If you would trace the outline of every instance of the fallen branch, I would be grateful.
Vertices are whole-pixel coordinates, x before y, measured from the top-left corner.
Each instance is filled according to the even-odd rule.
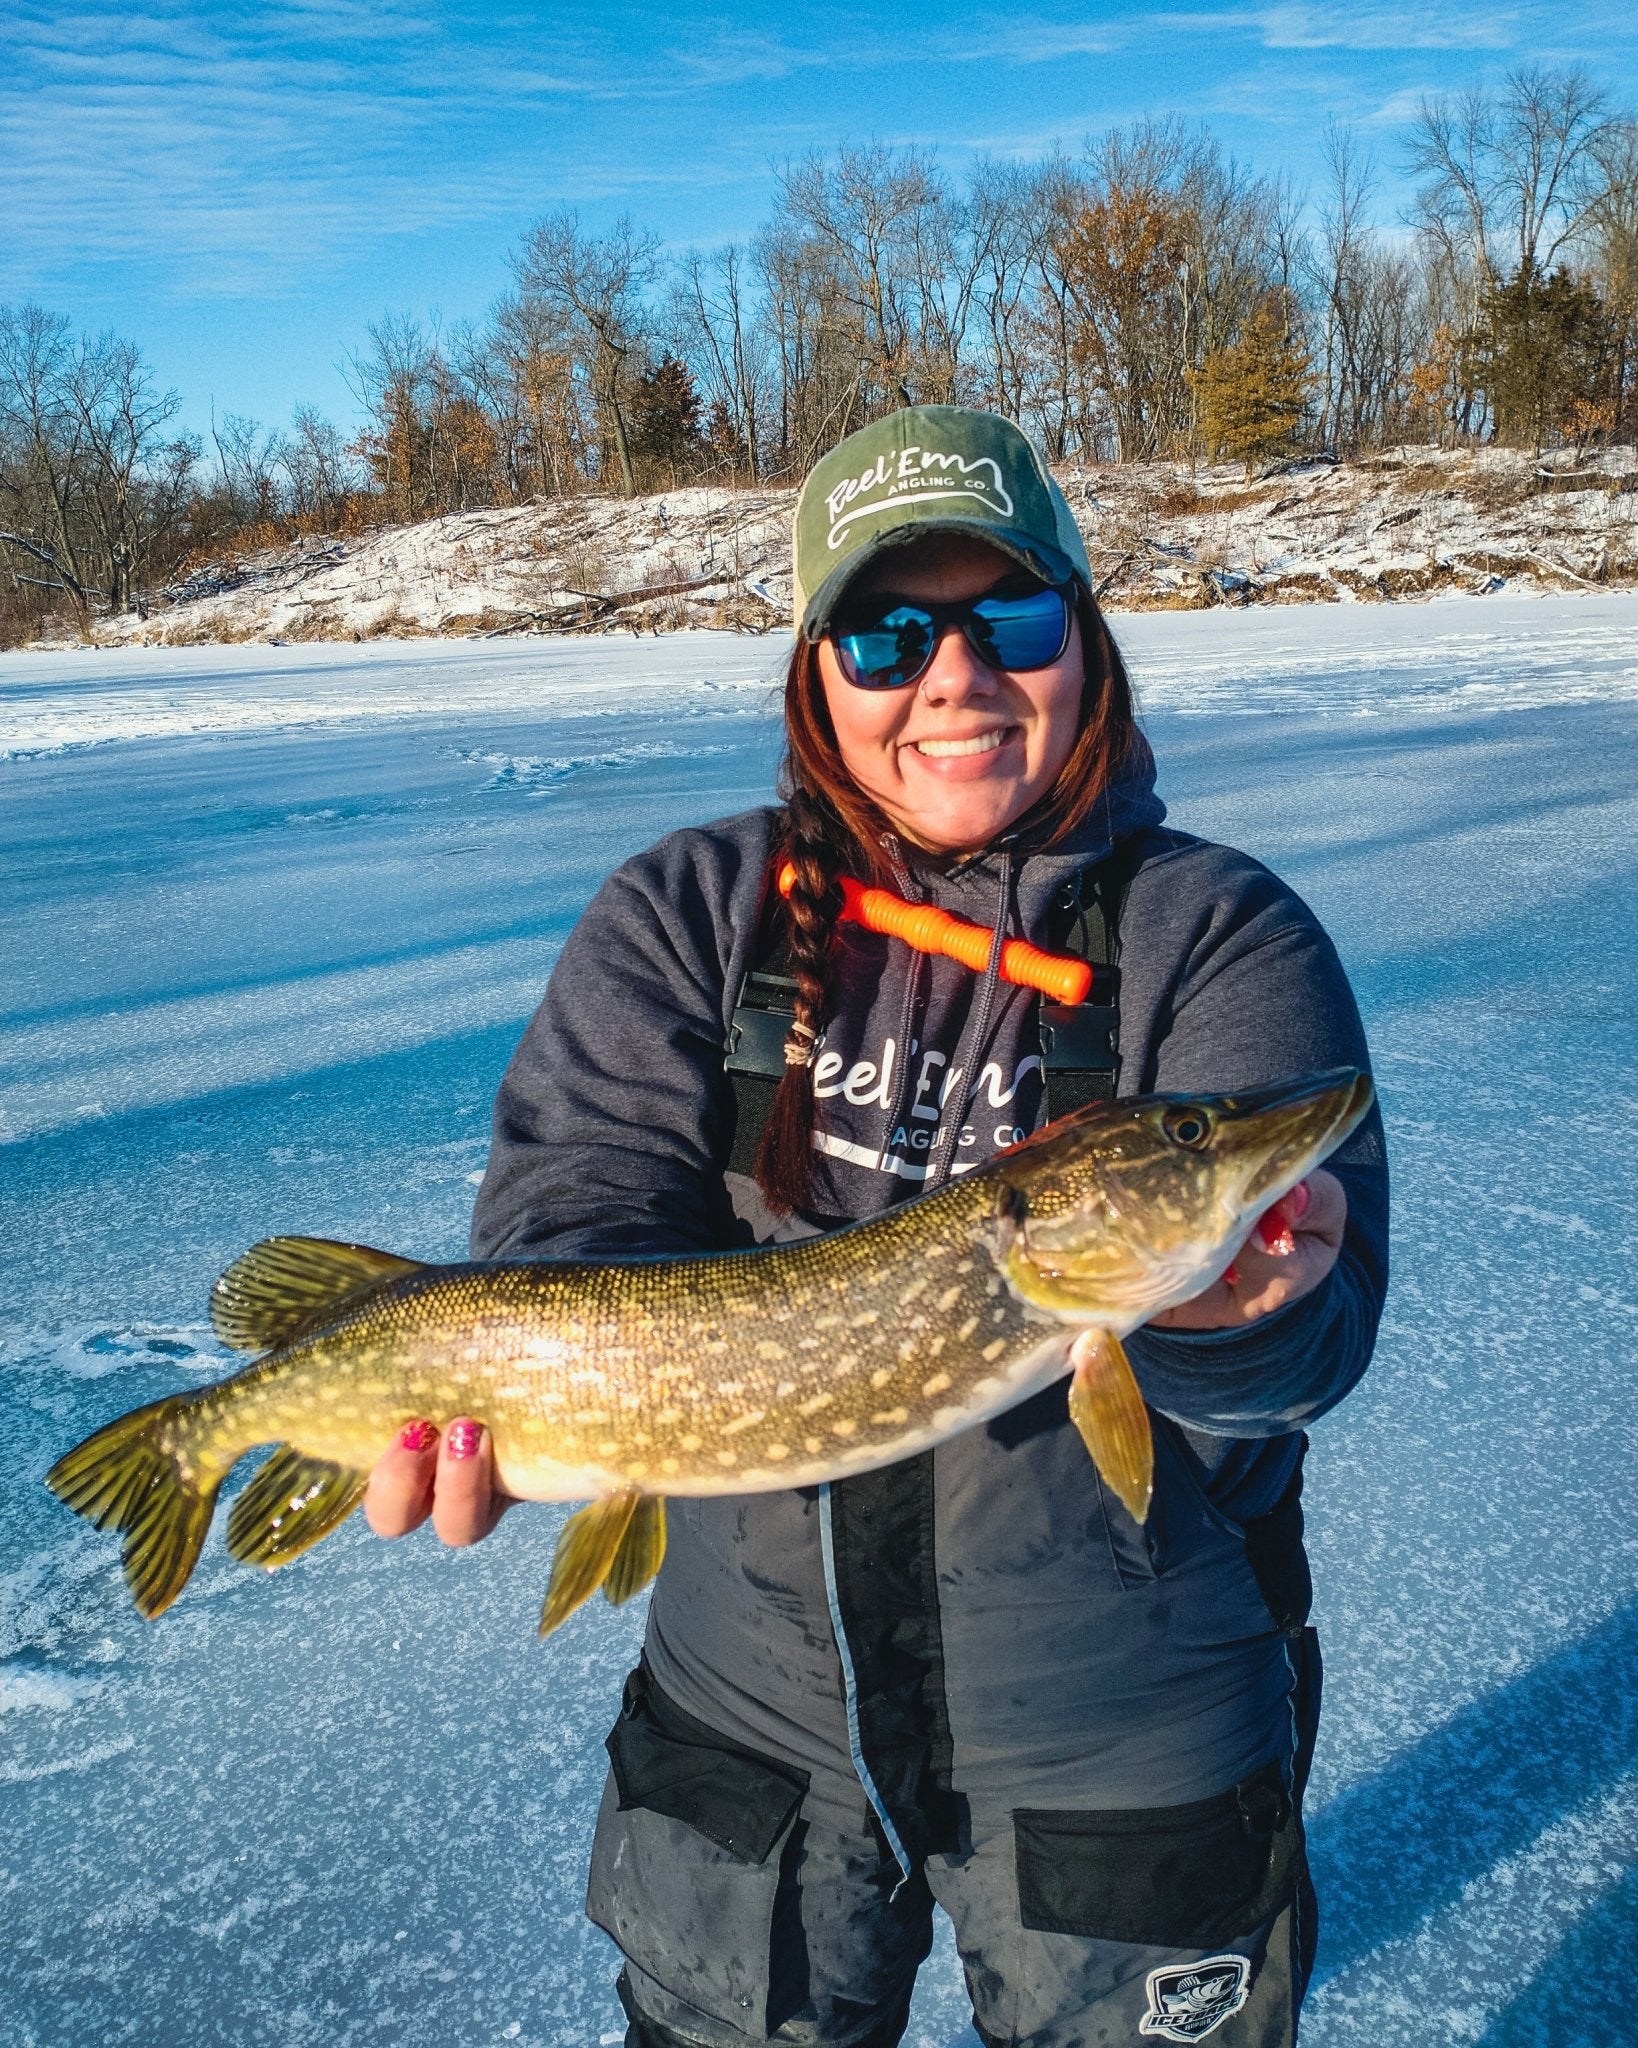
[[[15,545],[46,567],[60,580],[59,587],[77,599],[83,607],[89,604],[87,593],[76,577],[59,562],[50,550],[17,533],[7,530],[0,530],[0,541]]]
[[[573,596],[580,597],[604,610],[619,610],[635,604],[663,597],[684,594],[734,579],[720,571],[689,579],[675,580],[621,592],[599,593],[584,591],[567,586]]]

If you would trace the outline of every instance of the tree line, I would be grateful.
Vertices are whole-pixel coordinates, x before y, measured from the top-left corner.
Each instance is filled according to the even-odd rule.
[[[82,616],[128,609],[188,555],[588,491],[624,494],[704,480],[756,485],[797,480],[824,449],[867,420],[908,403],[980,404],[1018,418],[1054,462],[1358,454],[1400,442],[1588,447],[1638,435],[1638,124],[1580,71],[1528,68],[1498,87],[1425,102],[1401,141],[1416,197],[1405,221],[1378,222],[1379,170],[1355,132],[1332,126],[1316,193],[1235,162],[1207,131],[1168,120],[1112,130],[1075,158],[979,163],[957,181],[927,152],[867,145],[809,157],[778,172],[770,219],[749,241],[670,256],[629,218],[596,233],[565,208],[536,221],[511,257],[511,283],[484,320],[443,327],[400,316],[381,320],[348,365],[364,426],[351,436],[304,407],[285,432],[229,415],[205,441],[176,431],[177,395],[158,391],[137,350],[117,337],[83,338],[41,308],[0,309],[0,546],[13,612],[66,603]]]

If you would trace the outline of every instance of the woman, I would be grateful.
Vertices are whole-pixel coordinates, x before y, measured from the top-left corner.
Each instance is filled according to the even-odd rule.
[[[952,1915],[982,2039],[1041,2047],[1147,2038],[1290,2043],[1316,1935],[1298,1811],[1318,1714],[1319,1668],[1301,1542],[1302,1427],[1347,1392],[1366,1366],[1385,1284],[1386,1172],[1376,1116],[1281,1206],[1287,1245],[1248,1244],[1222,1282],[1128,1340],[1156,1433],[1156,1500],[1142,1528],[1098,1482],[1057,1387],[924,1457],[814,1491],[674,1503],[641,1664],[628,1683],[592,1856],[589,1910],[626,1954],[619,1986],[635,2048],[762,2041],[882,2048],[900,2039],[935,1900]],[[1086,553],[1061,494],[1021,433],[991,414],[916,407],[864,428],[820,462],[795,518],[796,645],[787,682],[786,804],[666,838],[613,875],[571,936],[502,1086],[472,1240],[477,1257],[681,1253],[834,1228],[966,1170],[1116,1078],[1113,1040],[1042,1016],[1033,994],[907,947],[838,922],[835,877],[847,871],[1060,950],[1119,951],[1118,1089],[1222,1091],[1367,1059],[1356,1011],[1334,952],[1306,906],[1249,858],[1166,829],[1121,662],[1092,599]],[[486,1435],[476,1420],[409,1432],[375,1471],[367,1511],[385,1535],[431,1518],[446,1542],[476,1541],[498,1517]],[[779,1085],[753,1072],[771,1008]],[[796,874],[786,905],[769,882],[787,860]]]

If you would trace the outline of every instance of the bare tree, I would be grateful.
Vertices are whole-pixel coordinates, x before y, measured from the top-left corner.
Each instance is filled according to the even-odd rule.
[[[159,392],[135,345],[107,334],[79,348],[67,390],[92,461],[84,497],[87,520],[100,545],[106,601],[115,613],[138,609],[151,543],[173,526],[185,502],[200,449],[190,437],[166,437],[164,431],[181,407],[176,391]]]
[[[174,391],[159,392],[136,347],[114,335],[74,340],[66,320],[36,307],[0,310],[0,502],[7,514],[0,544],[32,566],[13,568],[14,579],[66,594],[85,626],[95,601],[118,613],[140,607],[153,549],[170,545],[190,494],[199,451],[192,437],[165,434],[181,403]]]
[[[1315,348],[1320,395],[1318,434],[1323,445],[1355,452],[1380,425],[1388,396],[1383,387],[1384,362],[1402,352],[1388,344],[1383,295],[1394,266],[1385,262],[1367,212],[1376,184],[1375,164],[1352,129],[1331,122],[1324,132],[1321,145],[1329,183],[1318,208],[1318,237],[1304,250],[1302,267],[1316,303]]]
[[[285,467],[285,444],[277,432],[266,432],[257,420],[229,413],[218,421],[212,411],[212,438],[217,457],[217,489],[223,514],[235,528],[273,520],[283,507],[279,475]]]
[[[79,512],[83,468],[80,424],[65,396],[74,354],[69,321],[34,305],[0,308],[0,501],[5,515],[0,542],[24,557],[29,567],[13,569],[14,582],[61,593],[73,603],[83,631],[90,621],[91,573],[83,558]]]
[[[948,397],[955,387],[971,302],[973,265],[957,247],[962,238],[950,195],[930,159],[914,151],[896,152],[877,146],[841,150],[832,161],[816,154],[781,174],[782,207],[788,221],[811,237],[830,257],[852,313],[865,404],[869,411]]]
[[[1280,187],[1224,156],[1214,136],[1202,131],[1190,138],[1177,189],[1190,234],[1189,266],[1190,322],[1185,352],[1192,364],[1231,344],[1271,289],[1280,289],[1279,227],[1284,201]]]
[[[967,233],[973,258],[973,315],[982,329],[983,366],[978,396],[993,408],[1018,419],[1027,412],[1027,298],[1029,274],[1050,209],[1039,204],[1040,176],[1021,166],[981,161],[973,171],[968,198]]]
[[[777,217],[758,238],[753,251],[763,295],[763,316],[776,368],[778,396],[777,468],[784,474],[803,474],[817,456],[861,422],[866,401],[854,308],[835,251],[786,217]]]
[[[1028,199],[1041,226],[1031,241],[1028,258],[1025,338],[1028,364],[1027,409],[1049,460],[1064,461],[1078,435],[1085,448],[1088,434],[1075,333],[1077,317],[1073,287],[1064,265],[1065,249],[1062,235],[1055,230],[1090,199],[1088,180],[1061,157],[1053,156],[1033,179]]]
[[[767,346],[751,301],[749,267],[744,249],[729,244],[708,257],[694,251],[682,260],[673,287],[670,327],[673,344],[696,373],[708,401],[728,423],[752,481],[760,477],[759,446],[768,381]]]
[[[652,232],[639,232],[623,217],[606,236],[582,234],[576,213],[566,209],[545,217],[530,230],[513,264],[520,290],[556,317],[576,337],[595,398],[611,431],[626,496],[636,494],[626,407],[634,355],[641,361],[650,325],[645,296],[656,280],[658,243]]]
[[[1518,275],[1543,276],[1557,264],[1586,223],[1599,195],[1598,157],[1608,124],[1606,95],[1578,68],[1555,71],[1529,66],[1511,73],[1497,96],[1476,88],[1454,98],[1424,100],[1413,127],[1406,156],[1409,170],[1423,179],[1416,201],[1416,222],[1444,251],[1453,269],[1473,267],[1484,289]]]
[[[309,405],[296,408],[289,436],[282,439],[279,460],[285,479],[284,502],[291,515],[324,531],[332,529],[345,515],[349,502],[361,487],[362,478],[338,428]]]
[[[538,299],[518,293],[502,299],[493,312],[489,339],[496,417],[507,421],[504,448],[514,496],[560,496],[573,492],[582,481],[588,460],[588,433],[576,363],[574,338],[557,312]]]
[[[1601,189],[1588,214],[1587,232],[1614,333],[1612,411],[1607,433],[1613,439],[1638,432],[1638,121],[1627,119],[1607,123],[1596,149]]]
[[[410,316],[387,315],[366,329],[368,347],[354,352],[348,360],[348,382],[371,422],[356,443],[386,504],[390,518],[412,520],[428,511],[426,390],[430,347],[421,325]]]

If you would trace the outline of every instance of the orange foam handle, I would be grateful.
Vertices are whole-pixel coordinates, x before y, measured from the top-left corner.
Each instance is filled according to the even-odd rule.
[[[865,928],[898,939],[920,952],[952,958],[975,973],[987,968],[994,932],[933,905],[912,904],[890,892],[845,876],[839,882],[843,897],[842,918]],[[1021,939],[1009,939],[1003,944],[999,977],[1011,984],[1032,988],[1060,1003],[1071,1005],[1083,1003],[1092,988],[1093,974],[1088,962],[1041,949]],[[795,880],[794,866],[786,862],[777,877],[780,894],[788,896]]]

